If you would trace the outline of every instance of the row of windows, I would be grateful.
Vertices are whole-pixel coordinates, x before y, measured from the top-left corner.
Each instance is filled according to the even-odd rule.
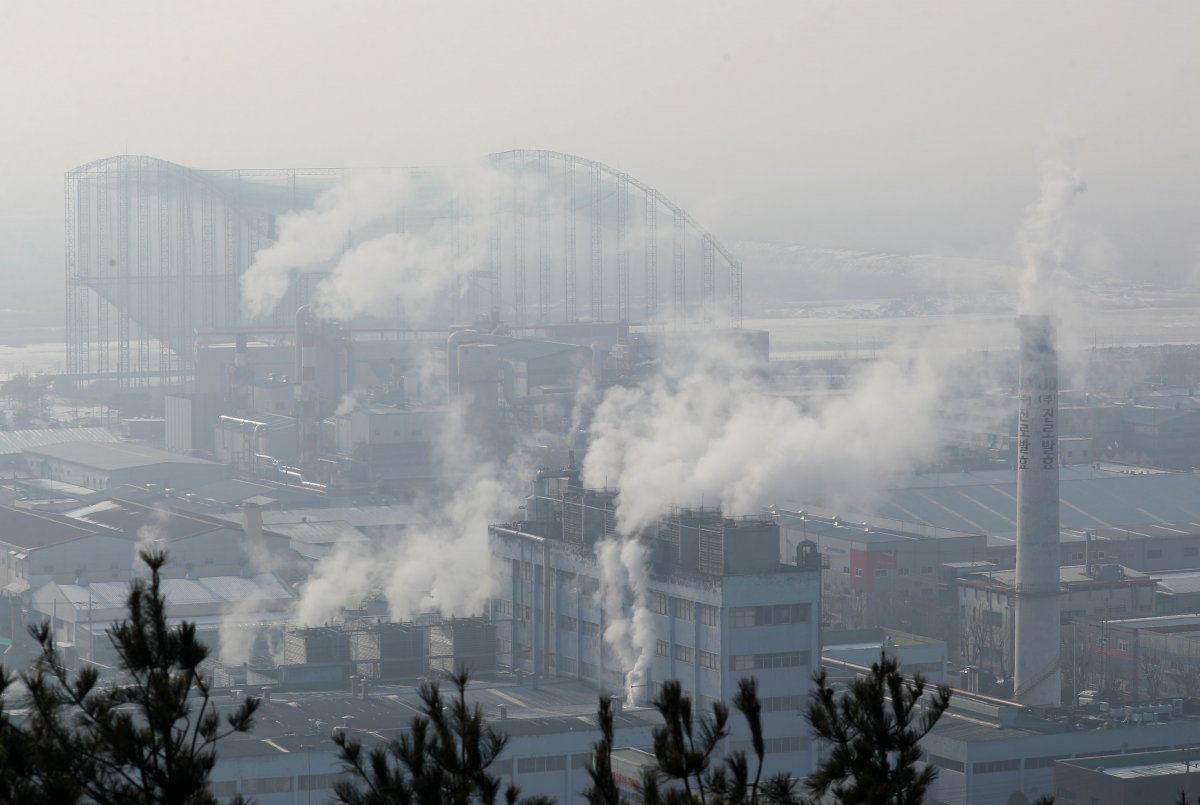
[[[282,777],[254,778],[241,780],[241,792],[247,794],[267,794],[291,792],[293,785],[293,779],[290,775]]]
[[[802,666],[807,666],[809,662],[809,651],[795,651],[793,652],[763,653],[759,654],[736,655],[730,656],[730,671],[756,670]]]
[[[798,712],[807,705],[807,697],[802,695],[795,695],[772,697],[764,697],[760,700],[763,712]]]
[[[808,749],[809,739],[805,736],[786,736],[764,739],[764,754],[774,754],[804,751]],[[747,741],[736,741],[731,743],[732,750],[736,752],[743,752],[750,756],[754,753],[753,743]]]
[[[567,755],[553,755],[551,756],[539,756],[517,759],[517,766],[518,774],[565,771],[567,766]]]
[[[785,604],[770,606],[736,607],[731,610],[731,619],[733,627],[740,628],[769,625],[807,623],[811,614],[811,605],[807,603],[800,604]]]
[[[934,566],[924,566],[920,568],[921,575],[931,575],[934,571]],[[877,577],[885,577],[889,574],[887,569],[876,569],[873,574]],[[906,576],[910,575],[910,568],[905,567],[897,569],[897,574],[901,576]],[[863,568],[855,568],[854,573],[855,577],[863,577]],[[850,566],[843,566],[842,573],[846,575],[850,574],[851,570]]]
[[[591,757],[590,753],[577,753],[571,755],[539,756],[516,759],[516,765],[518,773],[528,774],[533,773],[541,773],[565,770],[569,762],[571,769],[582,770],[589,768]],[[496,775],[511,777],[513,773],[514,760],[510,759],[495,760],[489,770]]]
[[[954,760],[930,753],[926,753],[925,758],[928,765],[941,769],[958,772],[964,772],[965,768],[964,764],[960,761]]]
[[[974,774],[1014,771],[1020,769],[1020,761],[1015,759],[1008,760],[981,762],[977,762],[972,765],[972,770]]]

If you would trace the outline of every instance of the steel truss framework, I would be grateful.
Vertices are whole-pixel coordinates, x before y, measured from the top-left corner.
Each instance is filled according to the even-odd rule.
[[[346,176],[344,169],[196,170],[147,156],[118,156],[83,165],[66,173],[65,200],[67,371],[83,380],[104,380],[120,388],[177,383],[192,374],[197,331],[246,325],[241,306],[241,278],[259,249],[274,243],[278,216],[311,207],[319,194]],[[445,319],[463,321],[495,311],[512,325],[639,320],[671,326],[687,322],[740,327],[742,319],[742,267],[735,257],[681,208],[636,178],[596,161],[552,150],[515,150],[490,155],[490,164],[514,178],[508,189],[480,206],[479,199],[439,198],[437,210],[398,206],[388,226],[394,232],[417,231],[443,221],[457,278],[448,292]],[[329,269],[299,272],[266,323],[286,325]],[[382,168],[361,171],[395,172],[420,177],[437,173],[433,169]],[[660,282],[660,248],[670,255],[670,283]],[[586,268],[583,300],[577,273]],[[347,232],[346,248],[353,248],[357,233]],[[665,287],[672,288],[669,303],[658,296]],[[396,304],[404,325],[403,299]]]

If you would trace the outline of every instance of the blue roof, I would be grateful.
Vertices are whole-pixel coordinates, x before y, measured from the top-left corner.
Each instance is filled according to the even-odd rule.
[[[1145,523],[1177,523],[1200,520],[1200,473],[1166,473],[1142,475],[1123,475],[1083,466],[1063,468],[1060,473],[1060,521],[1063,528],[1090,529]],[[873,508],[872,515],[972,533],[1011,534],[1016,532],[1016,479],[1014,470],[990,470],[985,472],[945,473],[917,476],[903,486],[888,490]]]

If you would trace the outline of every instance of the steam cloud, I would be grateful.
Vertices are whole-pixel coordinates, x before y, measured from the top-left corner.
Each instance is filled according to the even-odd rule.
[[[1040,196],[1037,203],[1027,209],[1018,235],[1025,266],[1020,282],[1019,309],[1021,313],[1046,315],[1054,311],[1055,306],[1053,282],[1055,275],[1064,263],[1070,223],[1069,211],[1075,199],[1086,190],[1086,184],[1078,170],[1071,163],[1071,144],[1064,141],[1058,141],[1047,148],[1041,164]]]
[[[659,372],[638,386],[610,388],[595,410],[590,429],[591,439],[582,474],[585,485],[617,487],[618,539],[597,545],[608,627],[604,635],[630,671],[628,695],[642,682],[654,645],[647,599],[647,554],[637,537],[673,505],[716,504],[729,513],[752,513],[774,499],[803,496],[804,501],[832,506],[861,505],[897,475],[934,458],[940,447],[937,429],[938,402],[944,390],[943,372],[950,368],[935,366],[928,357],[898,351],[860,371],[844,394],[830,395],[809,411],[771,393],[749,354],[724,338],[691,338],[674,341],[661,356]],[[626,612],[625,590],[633,592],[632,612]]]
[[[458,420],[452,420],[441,441],[441,455],[448,477],[460,478],[452,495],[441,505],[435,506],[429,523],[411,526],[377,546],[358,541],[340,543],[330,555],[318,563],[304,588],[294,616],[298,625],[317,625],[334,620],[345,606],[357,604],[370,594],[383,593],[393,620],[403,621],[423,612],[438,612],[444,615],[473,615],[483,611],[493,591],[487,526],[500,520],[519,498],[532,472],[532,463],[524,451],[516,450],[502,462],[483,458],[480,448],[460,431]]]
[[[242,278],[243,308],[250,318],[273,311],[299,272],[336,261],[329,275],[320,282],[310,303],[321,318],[345,318],[360,314],[394,314],[397,300],[417,319],[453,294],[461,281],[486,263],[489,232],[486,216],[444,216],[424,230],[408,232],[379,231],[390,225],[399,210],[413,204],[429,210],[492,210],[501,198],[548,193],[540,177],[530,174],[506,172],[486,162],[419,175],[397,172],[352,174],[318,196],[313,209],[285,214],[278,219],[278,241],[260,250]]]

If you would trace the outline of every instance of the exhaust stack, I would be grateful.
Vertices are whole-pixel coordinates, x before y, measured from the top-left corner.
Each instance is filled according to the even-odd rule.
[[[1023,705],[1061,707],[1060,650],[1060,580],[1058,398],[1056,323],[1047,315],[1021,315],[1016,323],[1020,333],[1020,379],[1016,459],[1018,508],[1016,562],[1017,576],[1015,633],[1014,698]]]

